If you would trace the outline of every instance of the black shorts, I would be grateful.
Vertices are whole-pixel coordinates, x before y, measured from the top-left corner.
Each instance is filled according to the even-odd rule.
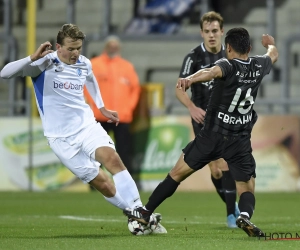
[[[198,123],[194,120],[192,118],[192,123],[194,134],[195,136],[200,133],[201,129],[203,128],[203,124],[199,123]]]
[[[252,154],[251,139],[250,141],[251,135],[235,136],[227,136],[217,133],[205,130],[201,130],[194,140],[189,143],[183,150],[184,155],[184,159],[188,166],[195,170],[199,170],[212,161],[222,158],[227,162],[228,166],[234,180],[239,181],[248,181],[252,177],[256,178],[255,167],[256,169],[256,164]]]

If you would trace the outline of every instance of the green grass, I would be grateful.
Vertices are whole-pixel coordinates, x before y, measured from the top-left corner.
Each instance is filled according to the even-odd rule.
[[[33,193],[27,192],[0,192],[0,249],[6,250],[21,249],[52,249],[90,249],[141,249],[145,250],[161,249],[165,250],[170,249],[242,249],[251,250],[270,249],[274,250],[281,249],[300,249],[300,240],[260,240],[248,237],[241,229],[227,229],[226,224],[225,206],[218,197],[216,193],[190,193],[178,192],[164,202],[156,211],[163,214],[163,225],[168,229],[168,234],[164,235],[134,236],[130,234],[127,228],[127,220],[118,209],[112,206],[97,192],[84,193],[48,192]],[[252,221],[267,233],[291,233],[294,238],[296,234],[300,235],[300,193],[258,193],[256,197],[257,203],[255,212]],[[141,193],[143,201],[147,201],[149,193]]]

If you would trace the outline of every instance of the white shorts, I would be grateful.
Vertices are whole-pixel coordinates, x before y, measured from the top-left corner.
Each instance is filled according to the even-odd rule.
[[[50,146],[56,155],[64,165],[80,179],[85,183],[88,183],[94,179],[98,175],[100,163],[95,160],[95,152],[97,148],[105,146],[115,149],[114,143],[110,137],[100,124],[101,123],[95,123],[86,128],[75,135],[65,138],[47,138]]]

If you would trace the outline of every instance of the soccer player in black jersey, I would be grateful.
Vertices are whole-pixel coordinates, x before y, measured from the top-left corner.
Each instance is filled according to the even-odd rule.
[[[183,150],[183,154],[164,180],[158,185],[151,195],[146,205],[132,210],[128,209],[123,210],[124,214],[144,224],[148,224],[151,213],[167,198],[173,195],[180,183],[194,172],[200,169],[213,160],[224,158],[236,183],[239,200],[240,215],[236,221],[237,226],[244,230],[249,236],[256,237],[264,236],[263,232],[250,221],[255,207],[255,198],[254,193],[256,164],[252,154],[252,150],[250,138],[252,129],[257,119],[257,115],[253,108],[259,87],[264,76],[270,72],[273,63],[277,62],[278,54],[273,36],[262,35],[262,44],[267,50],[265,55],[249,57],[251,46],[248,31],[243,28],[233,28],[228,31],[225,38],[226,53],[227,57],[216,61],[213,67],[203,69],[186,78],[180,78],[177,82],[177,87],[184,91],[194,83],[215,79],[206,113],[202,130]]]
[[[223,35],[223,19],[221,15],[213,11],[211,11],[206,13],[201,17],[200,22],[201,35],[203,39],[202,43],[185,56],[181,69],[179,77],[181,78],[190,76],[201,69],[210,67],[214,62],[221,58],[225,57],[225,46],[222,44],[221,39]],[[228,169],[227,163],[221,158],[219,159],[208,163],[211,173],[211,179],[215,187],[217,192],[221,198],[226,203],[227,217],[227,226],[230,228],[236,228],[236,219],[239,215],[239,210],[236,201],[236,185]],[[191,87],[191,100],[187,93],[176,88],[176,95],[180,102],[189,110],[192,120],[192,124],[195,136],[199,133],[203,126],[203,123],[209,98],[213,84],[213,80],[211,81],[200,82],[194,83]]]

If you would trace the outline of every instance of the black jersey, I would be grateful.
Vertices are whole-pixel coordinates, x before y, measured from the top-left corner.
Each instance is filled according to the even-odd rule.
[[[248,60],[244,60],[236,59],[228,60],[224,58],[217,61],[215,64],[221,68],[223,76],[222,78],[215,79],[206,114],[204,124],[204,129],[211,130],[222,134],[235,136],[240,135],[245,135],[250,133],[257,118],[257,114],[253,109],[253,105],[256,99],[258,89],[264,76],[270,72],[272,65],[271,58],[265,55],[263,56],[259,56],[249,57]]]
[[[223,44],[221,50],[218,54],[211,53],[206,50],[202,42],[200,45],[193,49],[190,53],[186,55],[183,61],[182,66],[179,77],[184,78],[195,73],[201,69],[210,67],[214,63],[219,59],[225,57],[225,48]],[[210,95],[212,86],[213,80],[209,82],[200,82],[192,84],[191,89],[192,94],[191,99],[196,106],[206,110]]]

